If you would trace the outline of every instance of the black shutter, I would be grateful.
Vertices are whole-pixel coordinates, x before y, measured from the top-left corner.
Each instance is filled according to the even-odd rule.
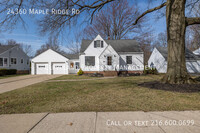
[[[98,47],[96,45],[96,41],[94,41],[94,48]]]
[[[101,40],[101,48],[105,47],[103,46],[104,44],[103,40],[102,42]]]

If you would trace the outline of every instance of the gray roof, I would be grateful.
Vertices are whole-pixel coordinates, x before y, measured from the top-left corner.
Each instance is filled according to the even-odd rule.
[[[199,57],[194,54],[188,49],[186,48],[185,56],[186,60],[197,60]],[[167,61],[168,51],[166,47],[156,47],[156,48],[163,56]]]
[[[143,52],[139,45],[139,43],[135,40],[103,40],[106,41],[107,44],[112,46],[116,52]],[[82,40],[81,49],[80,48],[80,53],[83,53],[91,43],[94,40]]]
[[[69,59],[79,59],[79,54],[65,54],[62,56],[64,56]]]
[[[68,54],[63,51],[62,52],[53,50],[54,51],[65,57],[69,59],[79,59],[79,54]]]
[[[15,47],[15,45],[0,45],[0,54],[12,48],[13,47]]]

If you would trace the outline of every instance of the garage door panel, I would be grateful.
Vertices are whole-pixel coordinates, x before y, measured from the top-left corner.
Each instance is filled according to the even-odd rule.
[[[53,63],[53,74],[65,74],[67,70],[66,71],[66,67],[65,63]]]
[[[48,68],[49,70],[48,65],[48,63],[40,63],[36,64],[36,74],[48,74]]]

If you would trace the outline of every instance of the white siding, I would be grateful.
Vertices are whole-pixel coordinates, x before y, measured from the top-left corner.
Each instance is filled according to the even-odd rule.
[[[101,54],[105,49],[108,45],[102,38],[99,34],[91,43],[88,47],[84,52],[84,54],[80,55],[79,60],[80,58],[80,64],[81,62],[80,66],[83,71],[98,71],[100,70],[99,57]],[[85,66],[85,56],[95,56],[95,66],[88,66],[90,67]],[[94,41],[97,41],[95,40],[100,40],[104,42],[104,46],[103,48],[99,47],[100,48],[94,48]]]
[[[161,54],[155,47],[148,61],[148,65],[150,68],[150,66],[153,62],[154,67],[156,68],[159,73],[166,73],[167,69],[167,63],[165,59]]]
[[[116,51],[112,48],[113,47],[109,45],[102,53],[99,58],[100,71],[112,71],[119,70],[119,56]],[[107,65],[107,57],[110,56],[112,57],[112,65]]]
[[[144,69],[144,65],[143,60],[144,62],[143,53],[136,53],[122,54],[121,52],[120,57],[120,68],[123,72],[124,70],[129,71],[143,71]],[[126,57],[128,56],[132,56],[132,64],[127,64],[126,61]]]
[[[64,73],[62,74],[68,74],[68,63],[69,59],[50,49],[46,51],[32,59],[31,64],[32,64],[31,67],[31,74],[36,74],[36,64],[43,63],[48,63],[48,74],[53,74],[53,64],[56,63],[63,63],[65,64],[63,69],[65,69]]]
[[[17,45],[16,47],[14,47],[10,49],[9,50],[4,52],[5,53],[0,54],[0,58],[7,58],[8,60],[8,64],[5,68],[5,65],[4,67],[0,67],[0,68],[11,69],[24,70],[28,70],[30,69],[29,58]],[[11,58],[16,58],[17,60],[17,64],[11,64]],[[23,59],[23,63],[21,63],[21,59]],[[28,64],[27,62],[28,60]]]
[[[152,63],[153,63],[155,68],[156,68],[159,73],[166,73],[167,71],[167,61],[165,59],[161,54],[155,47],[148,61],[148,65],[150,68],[151,64]],[[200,73],[200,61],[186,61],[186,67],[189,73]]]

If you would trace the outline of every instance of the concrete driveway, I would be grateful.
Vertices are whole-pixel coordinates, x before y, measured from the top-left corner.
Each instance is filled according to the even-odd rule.
[[[45,81],[51,79],[61,76],[62,75],[26,75],[24,76],[20,76],[8,78],[2,79],[0,79],[0,94],[6,92],[14,90],[20,88],[24,87],[37,83]]]

